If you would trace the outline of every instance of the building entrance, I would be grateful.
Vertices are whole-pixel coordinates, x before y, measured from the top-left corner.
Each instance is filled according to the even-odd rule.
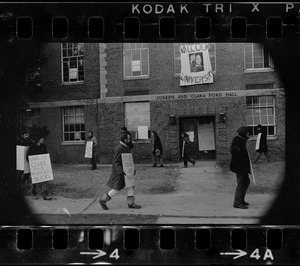
[[[191,117],[179,118],[180,148],[180,155],[182,152],[182,145],[183,143],[181,135],[185,131],[189,136],[191,141],[194,142],[196,153],[195,155],[196,159],[216,159],[215,131],[215,116],[201,116],[199,117]]]

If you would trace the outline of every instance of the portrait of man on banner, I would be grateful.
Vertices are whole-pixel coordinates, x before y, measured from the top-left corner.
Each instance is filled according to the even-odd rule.
[[[209,44],[186,44],[186,45],[180,45],[181,69],[180,86],[187,86],[192,85],[209,83],[213,83],[213,76],[210,59],[209,54]]]

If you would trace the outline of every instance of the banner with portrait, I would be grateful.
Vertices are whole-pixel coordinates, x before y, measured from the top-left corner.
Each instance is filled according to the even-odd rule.
[[[180,49],[181,67],[180,86],[186,86],[200,84],[213,83],[213,76],[211,64],[209,54],[209,44],[187,44],[185,45],[180,45]]]

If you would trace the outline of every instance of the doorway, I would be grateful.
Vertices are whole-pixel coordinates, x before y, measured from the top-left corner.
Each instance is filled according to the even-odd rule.
[[[190,141],[194,142],[196,149],[195,159],[215,159],[216,157],[215,131],[215,116],[202,116],[198,117],[185,117],[179,118],[179,125],[180,147],[180,155],[182,151],[182,146],[183,142],[181,136],[182,133],[185,132],[189,135]]]

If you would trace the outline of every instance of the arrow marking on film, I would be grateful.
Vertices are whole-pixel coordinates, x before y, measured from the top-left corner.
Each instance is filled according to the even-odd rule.
[[[220,255],[238,255],[233,258],[234,259],[236,259],[241,257],[247,255],[247,252],[245,252],[241,250],[236,250],[239,252],[221,252]]]
[[[97,255],[92,258],[94,259],[98,258],[107,254],[106,252],[99,250],[96,251],[98,252],[80,252],[81,255]]]

